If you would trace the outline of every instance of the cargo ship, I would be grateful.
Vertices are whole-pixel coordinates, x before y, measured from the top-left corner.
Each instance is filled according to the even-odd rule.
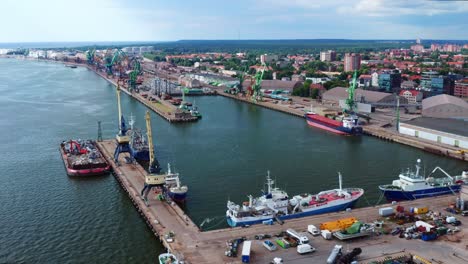
[[[310,111],[305,114],[306,121],[309,125],[315,127],[332,132],[337,134],[346,135],[357,135],[362,134],[362,127],[358,123],[358,117],[354,114],[345,114],[341,116],[338,116],[338,120],[333,119],[323,116],[317,114],[314,112]]]
[[[266,179],[267,191],[263,195],[255,199],[249,194],[249,201],[242,204],[238,205],[230,201],[227,202],[227,212],[226,210],[227,223],[232,227],[243,226],[276,220],[278,222],[284,220],[326,213],[335,212],[352,208],[358,200],[364,194],[364,190],[360,188],[342,188],[341,174],[339,174],[339,188],[320,192],[317,194],[303,194],[294,196],[290,199],[286,192],[276,187],[273,187],[274,181],[269,177],[269,172]]]
[[[165,176],[165,187],[167,191],[168,196],[173,200],[177,202],[181,203],[185,202],[187,196],[188,188],[187,186],[181,184],[179,176],[179,173],[172,173],[171,168],[169,163],[168,165],[168,170],[166,175]]]
[[[353,76],[352,85],[347,89],[348,97],[345,101],[346,107],[343,107],[343,112],[332,119],[326,116],[322,116],[312,111],[307,112],[304,116],[306,120],[309,125],[314,127],[342,135],[358,135],[362,134],[363,130],[359,124],[359,120],[357,115],[355,111],[357,107],[357,103],[355,101],[355,93],[357,76],[357,72],[355,71]]]
[[[468,175],[465,171],[459,176],[452,176],[439,167],[437,167],[426,177],[420,174],[421,166],[421,160],[418,159],[414,170],[407,169],[407,170],[399,174],[399,179],[393,181],[392,184],[382,185],[378,187],[388,201],[392,201],[413,200],[426,197],[430,197],[448,194],[454,194],[460,191],[462,185],[468,183]],[[446,177],[436,178],[430,176],[438,170],[445,174]]]
[[[145,137],[140,129],[134,128],[134,123],[135,123],[132,116],[131,117],[129,123],[131,127],[130,130],[130,147],[132,156],[137,160],[144,161],[149,161],[149,148],[148,143]]]
[[[92,140],[71,140],[67,141],[63,141],[60,145],[60,150],[68,176],[92,176],[105,174],[110,172],[110,166],[100,152],[96,145],[96,142]]]

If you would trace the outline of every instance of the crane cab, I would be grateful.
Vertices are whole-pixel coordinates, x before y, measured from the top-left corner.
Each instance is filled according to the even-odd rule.
[[[157,174],[149,174],[145,176],[145,183],[149,185],[161,185],[165,184],[165,176],[167,175]]]

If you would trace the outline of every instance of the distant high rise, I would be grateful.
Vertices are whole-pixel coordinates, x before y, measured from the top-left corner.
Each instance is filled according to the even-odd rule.
[[[409,48],[415,52],[420,52],[424,51],[424,46],[420,44],[415,44],[417,45],[413,45]]]
[[[421,39],[419,38],[417,38],[416,41],[417,44],[421,44]]]
[[[347,72],[357,70],[359,70],[361,65],[361,58],[360,54],[352,53],[347,53],[345,54],[344,63],[344,71]]]
[[[336,52],[332,50],[327,50],[329,51],[324,51],[320,52],[320,60],[323,61],[335,61],[336,59]]]
[[[265,54],[260,56],[260,60],[262,64],[265,63],[269,63],[273,61],[278,61],[278,55],[271,55]]]

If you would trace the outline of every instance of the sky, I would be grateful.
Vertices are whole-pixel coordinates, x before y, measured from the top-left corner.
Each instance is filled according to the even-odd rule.
[[[2,10],[0,18],[0,42],[57,42],[98,41],[169,41],[187,39],[368,39],[468,39],[468,1],[433,0],[249,0],[75,0],[2,0],[0,5]]]

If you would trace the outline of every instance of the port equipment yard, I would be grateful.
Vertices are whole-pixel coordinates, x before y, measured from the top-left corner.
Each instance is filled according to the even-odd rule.
[[[146,172],[139,164],[128,164],[124,162],[126,154],[120,155],[120,167],[114,162],[113,155],[116,145],[115,140],[106,140],[98,143],[99,148],[113,169],[114,175],[152,231],[162,242],[166,248],[187,263],[241,263],[240,250],[237,258],[231,258],[224,255],[227,240],[243,237],[253,239],[256,234],[276,234],[289,228],[304,232],[311,223],[317,226],[324,222],[350,217],[354,217],[364,222],[372,222],[381,218],[378,214],[378,208],[390,206],[386,205],[354,209],[350,211],[326,214],[290,220],[286,221],[283,225],[255,225],[248,228],[229,228],[202,232],[180,208],[177,204],[156,200],[151,194],[148,208],[140,197],[140,192],[143,187]],[[468,259],[468,239],[466,238],[468,221],[459,216],[463,224],[458,228],[462,230],[454,235],[446,235],[449,242],[445,241],[443,237],[439,240],[427,242],[420,240],[408,240],[389,235],[373,236],[350,241],[324,240],[320,237],[311,238],[311,244],[317,251],[307,255],[299,255],[294,248],[286,250],[280,248],[273,252],[268,251],[261,245],[261,241],[253,241],[251,263],[267,263],[275,257],[282,257],[285,263],[324,263],[330,251],[335,244],[342,244],[345,250],[360,247],[364,250],[358,258],[363,261],[377,258],[387,254],[393,254],[404,251],[422,255],[435,263],[467,263]],[[434,211],[441,211],[455,201],[455,196],[450,195],[398,203],[405,207],[428,207]],[[171,232],[174,234],[174,241],[169,244],[164,237]],[[458,242],[450,242],[450,236],[456,236]]]

